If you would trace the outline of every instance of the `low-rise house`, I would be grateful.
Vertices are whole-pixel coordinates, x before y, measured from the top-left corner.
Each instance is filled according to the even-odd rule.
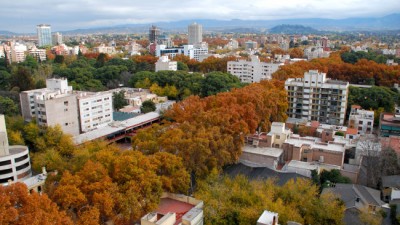
[[[393,175],[391,176],[383,176],[382,179],[382,190],[383,200],[390,203],[391,204],[400,204],[400,175]]]
[[[380,115],[379,130],[379,135],[382,137],[396,136],[400,136],[400,107],[396,107],[395,112],[396,113],[383,113]]]
[[[384,202],[380,200],[380,191],[362,185],[350,184],[333,184],[331,187],[323,189],[322,194],[329,192],[333,193],[340,199],[341,199],[345,206],[344,224],[361,224],[359,218],[359,214],[361,210],[367,210],[373,213],[377,212],[381,210],[388,211],[388,206]]]
[[[357,105],[352,105],[348,121],[348,127],[351,128],[356,129],[358,130],[358,134],[362,135],[367,134],[371,134],[373,130],[374,118],[374,111],[366,110],[362,109],[361,106]]]
[[[203,206],[204,202],[188,196],[168,193],[163,193],[158,207],[155,211],[145,215],[141,219],[141,225],[203,225]]]
[[[262,167],[267,167],[273,169],[277,169],[278,165],[283,163],[283,150],[278,148],[263,147],[253,146],[245,145],[247,146],[244,146],[242,154],[240,158],[240,163],[241,161],[244,165],[249,164]]]

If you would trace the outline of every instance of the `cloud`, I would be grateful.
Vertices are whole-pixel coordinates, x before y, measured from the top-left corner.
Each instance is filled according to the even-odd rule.
[[[142,1],[120,0],[71,0],[67,1],[53,0],[13,0],[3,2],[0,11],[0,26],[2,30],[8,30],[18,32],[35,32],[36,25],[40,23],[47,23],[52,25],[53,30],[62,30],[114,25],[132,23],[148,23],[166,21],[164,22],[188,19],[219,19],[223,20],[236,19],[278,19],[301,18],[338,18],[376,16],[383,16],[391,13],[400,12],[400,1],[396,0],[297,0],[278,1],[274,0],[251,0],[247,1],[239,0],[205,0],[201,1],[187,0]]]

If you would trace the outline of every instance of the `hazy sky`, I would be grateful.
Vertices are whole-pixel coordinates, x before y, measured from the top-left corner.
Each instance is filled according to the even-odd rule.
[[[156,1],[136,0],[21,0],[3,0],[0,9],[0,30],[8,30],[14,32],[29,32],[34,33],[36,25],[42,23],[52,24],[52,31],[58,31],[82,28],[86,28],[135,23],[150,23],[162,21],[172,21],[188,19],[219,19],[223,20],[238,19],[277,19],[300,18],[337,18],[360,17],[378,17],[400,12],[400,0],[195,0],[160,0]]]

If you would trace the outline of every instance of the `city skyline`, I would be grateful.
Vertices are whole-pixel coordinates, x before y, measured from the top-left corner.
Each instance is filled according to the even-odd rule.
[[[192,1],[178,2],[174,0],[159,2],[134,2],[123,0],[117,0],[112,2],[102,1],[82,1],[73,0],[66,2],[58,3],[48,0],[29,1],[23,0],[13,2],[9,1],[5,2],[0,9],[0,30],[7,30],[13,32],[21,32],[34,33],[36,24],[46,23],[51,24],[54,31],[110,26],[125,24],[143,24],[159,22],[169,22],[183,20],[206,19],[229,20],[233,19],[250,20],[268,20],[302,18],[317,18],[338,19],[360,17],[379,17],[400,12],[400,2],[395,0],[371,0],[365,1],[353,0],[349,1],[317,0],[305,0],[300,3],[293,0],[281,2],[263,1],[259,0],[247,1],[231,0],[207,1]]]

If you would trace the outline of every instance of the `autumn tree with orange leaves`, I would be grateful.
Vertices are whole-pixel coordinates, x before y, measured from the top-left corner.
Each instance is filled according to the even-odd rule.
[[[23,225],[27,224],[36,225],[50,225],[55,224],[68,225],[73,224],[71,219],[67,216],[65,212],[59,210],[56,204],[50,200],[46,194],[39,194],[35,192],[29,194],[26,185],[22,183],[17,183],[7,186],[0,185],[0,224],[17,224]]]
[[[167,111],[164,115],[166,119],[173,122],[162,125],[155,125],[151,128],[140,131],[133,139],[133,148],[150,155],[160,152],[168,152],[183,158],[183,163],[189,172],[193,173],[200,177],[206,177],[213,169],[221,170],[223,166],[237,162],[241,153],[245,135],[255,132],[257,128],[264,131],[269,129],[272,121],[286,121],[287,95],[280,81],[264,81],[260,83],[255,83],[239,89],[235,89],[230,92],[224,92],[204,98],[192,96],[174,105],[171,110]]]

